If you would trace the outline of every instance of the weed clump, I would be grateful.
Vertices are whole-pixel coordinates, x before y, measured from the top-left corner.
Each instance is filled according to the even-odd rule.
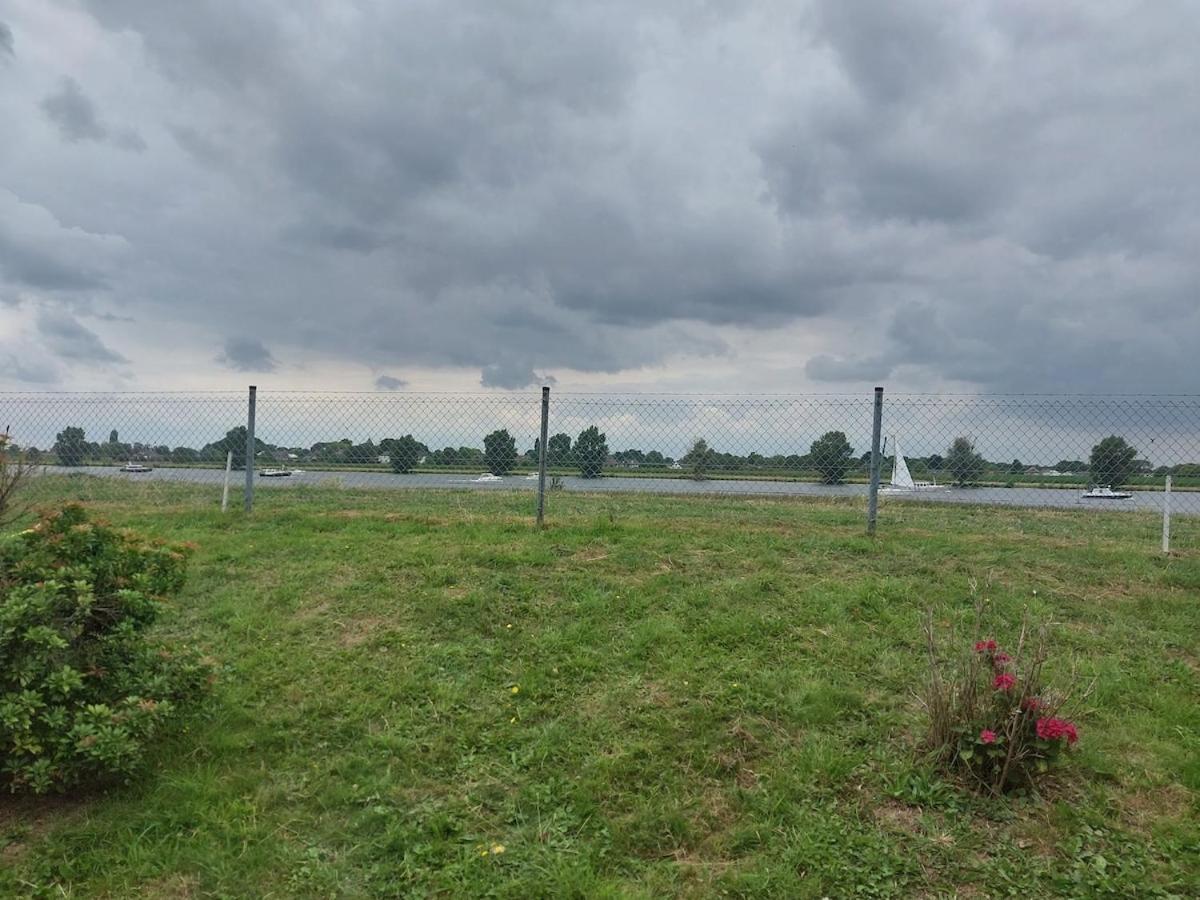
[[[994,795],[1035,788],[1038,781],[1076,745],[1080,735],[1076,724],[1063,716],[1073,698],[1073,691],[1058,691],[1043,677],[1043,668],[1049,657],[1046,628],[1033,628],[1026,618],[1011,648],[1006,650],[995,638],[982,636],[983,602],[976,604],[975,635],[969,642],[956,641],[957,649],[948,659],[941,655],[935,637],[932,614],[927,614],[924,626],[929,660],[929,674],[922,699],[930,720],[923,747],[944,773],[957,776],[975,788]]]

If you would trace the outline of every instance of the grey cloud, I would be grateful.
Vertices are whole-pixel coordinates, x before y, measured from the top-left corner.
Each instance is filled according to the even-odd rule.
[[[99,121],[94,104],[83,92],[79,84],[71,77],[62,78],[59,89],[42,100],[41,107],[45,113],[58,128],[61,135],[65,140],[73,142],[106,140],[108,134],[107,130]]]
[[[313,222],[305,222],[284,228],[283,233],[285,238],[337,250],[342,250],[360,253],[369,253],[383,246],[385,241],[382,236],[368,229],[355,225],[341,225]]]
[[[107,347],[95,333],[81,324],[71,314],[58,310],[42,310],[36,318],[36,327],[48,347],[61,357],[71,361],[93,364],[108,364],[129,362],[124,357]]]
[[[891,375],[895,365],[880,356],[873,357],[843,358],[823,354],[811,358],[806,362],[805,371],[808,377],[816,381],[828,382],[881,382]]]
[[[49,290],[74,291],[105,288],[107,282],[84,266],[77,265],[59,258],[44,249],[17,242],[0,227],[0,274],[7,280]]]
[[[234,370],[248,372],[267,372],[274,371],[278,364],[268,349],[257,339],[235,337],[227,340],[221,354],[217,357],[217,361]]]
[[[63,191],[46,201],[65,222],[124,234],[132,250],[121,266],[81,265],[47,241],[0,247],[6,279],[54,291],[111,281],[118,295],[139,298],[139,325],[155,320],[261,335],[380,372],[399,365],[470,367],[491,387],[535,384],[540,369],[617,373],[747,346],[746,336],[812,322],[829,340],[802,369],[813,382],[916,378],[992,389],[1195,389],[1200,375],[1188,361],[1200,337],[1195,298],[1200,287],[1200,163],[1197,159],[1200,22],[1184,0],[1168,0],[1135,17],[1107,5],[817,0],[739,8],[682,4],[463,4],[355,5],[350,15],[267,1],[227,8],[135,0],[94,0],[83,5],[113,34],[137,33],[150,67],[137,70],[157,95],[175,100],[169,130],[179,148],[146,147],[144,176],[95,193]],[[104,109],[113,123],[153,121],[131,91],[128,108]],[[73,169],[12,174],[72,184]],[[79,77],[107,98],[120,92],[81,70]],[[274,362],[260,343],[244,356],[254,365]]]
[[[15,55],[13,34],[9,26],[3,22],[0,22],[0,56],[6,54],[11,57]]]
[[[226,160],[226,154],[218,142],[194,128],[184,125],[171,125],[169,130],[180,147],[199,163],[211,167],[216,167],[224,164]]]
[[[142,136],[134,129],[126,128],[120,130],[114,135],[113,140],[114,145],[120,148],[131,152],[142,153],[147,149],[148,145]]]
[[[903,5],[881,0],[817,0],[813,11],[819,37],[833,47],[852,83],[870,99],[885,102],[897,102],[922,91],[934,90],[955,77],[957,69],[971,56],[971,34],[958,26],[967,15],[963,5],[952,0],[911,0]]]
[[[42,386],[57,383],[59,376],[57,369],[49,361],[37,359],[31,361],[26,353],[13,352],[0,349],[0,376],[25,384],[32,384]]]
[[[408,382],[399,378],[385,374],[376,378],[374,383],[377,390],[394,391],[402,389],[407,386]]]
[[[518,389],[537,384],[553,384],[557,382],[553,376],[536,374],[532,368],[517,362],[503,362],[488,365],[482,368],[480,384],[485,387],[495,387],[507,389]]]
[[[57,126],[59,133],[64,140],[74,143],[87,141],[108,142],[119,149],[142,154],[147,148],[147,143],[137,130],[126,127],[120,128],[113,132],[101,122],[94,103],[85,93],[77,81],[69,76],[61,80],[58,90],[42,100],[41,107],[46,116]]]

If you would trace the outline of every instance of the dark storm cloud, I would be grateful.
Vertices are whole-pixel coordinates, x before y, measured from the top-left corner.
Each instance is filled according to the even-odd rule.
[[[396,377],[384,374],[377,377],[374,383],[377,390],[394,391],[400,390],[407,386],[407,381]]]
[[[124,357],[107,347],[95,333],[81,324],[69,313],[59,310],[42,310],[36,318],[36,328],[47,346],[59,356],[69,361],[93,364],[107,364],[128,362]]]
[[[61,135],[66,141],[77,142],[89,140],[102,141],[106,139],[108,134],[107,129],[100,124],[94,104],[83,92],[81,86],[73,79],[68,77],[62,79],[57,90],[43,99],[41,106],[44,112],[58,128]]]
[[[275,370],[278,364],[268,349],[258,339],[240,338],[230,338],[225,342],[223,350],[217,358],[218,362],[236,371],[253,372],[269,372]]]
[[[24,242],[14,265],[0,225],[0,263],[8,280],[56,291],[72,287],[69,272],[103,272],[115,296],[137,298],[140,320],[184,321],[220,333],[267,333],[282,356],[290,345],[385,372],[395,365],[475,367],[485,386],[521,388],[568,368],[606,374],[735,351],[748,370],[759,363],[744,347],[758,334],[787,329],[824,338],[794,365],[814,381],[839,385],[890,379],[966,383],[986,389],[1200,390],[1200,368],[1188,363],[1200,338],[1200,246],[1199,65],[1200,18],[1187,0],[1154,4],[832,0],[738,6],[618,3],[355,3],[303,9],[280,2],[225,5],[93,0],[96,34],[131,71],[75,73],[105,105],[102,118],[75,81],[66,81],[43,107],[68,142],[106,141],[139,152],[123,179],[95,163],[87,170],[114,181],[90,192],[57,169],[65,188],[40,187],[38,201],[66,225],[121,235],[131,248],[123,266],[70,267],[71,256]],[[250,341],[221,357],[233,367],[275,365],[266,347]],[[34,148],[24,174],[41,172]],[[138,54],[115,51],[136,38]]]

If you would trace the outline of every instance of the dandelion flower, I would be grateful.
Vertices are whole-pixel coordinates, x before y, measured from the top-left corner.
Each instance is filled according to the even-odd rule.
[[[502,854],[506,851],[506,847],[502,844],[497,843],[492,845],[490,849],[491,854],[496,855]]]
[[[515,695],[519,693],[520,689],[518,685],[513,685],[510,690],[511,694]]]

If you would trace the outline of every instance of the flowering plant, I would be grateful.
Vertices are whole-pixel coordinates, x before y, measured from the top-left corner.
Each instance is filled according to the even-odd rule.
[[[1079,728],[1061,715],[1072,696],[1052,689],[1043,679],[1042,669],[1048,657],[1045,629],[1032,629],[1026,618],[1012,648],[1006,652],[994,637],[981,637],[984,604],[976,602],[975,639],[949,662],[940,657],[935,639],[932,614],[927,615],[925,625],[930,671],[923,699],[930,721],[924,747],[943,770],[963,777],[974,786],[994,794],[1030,787],[1078,742]]]

